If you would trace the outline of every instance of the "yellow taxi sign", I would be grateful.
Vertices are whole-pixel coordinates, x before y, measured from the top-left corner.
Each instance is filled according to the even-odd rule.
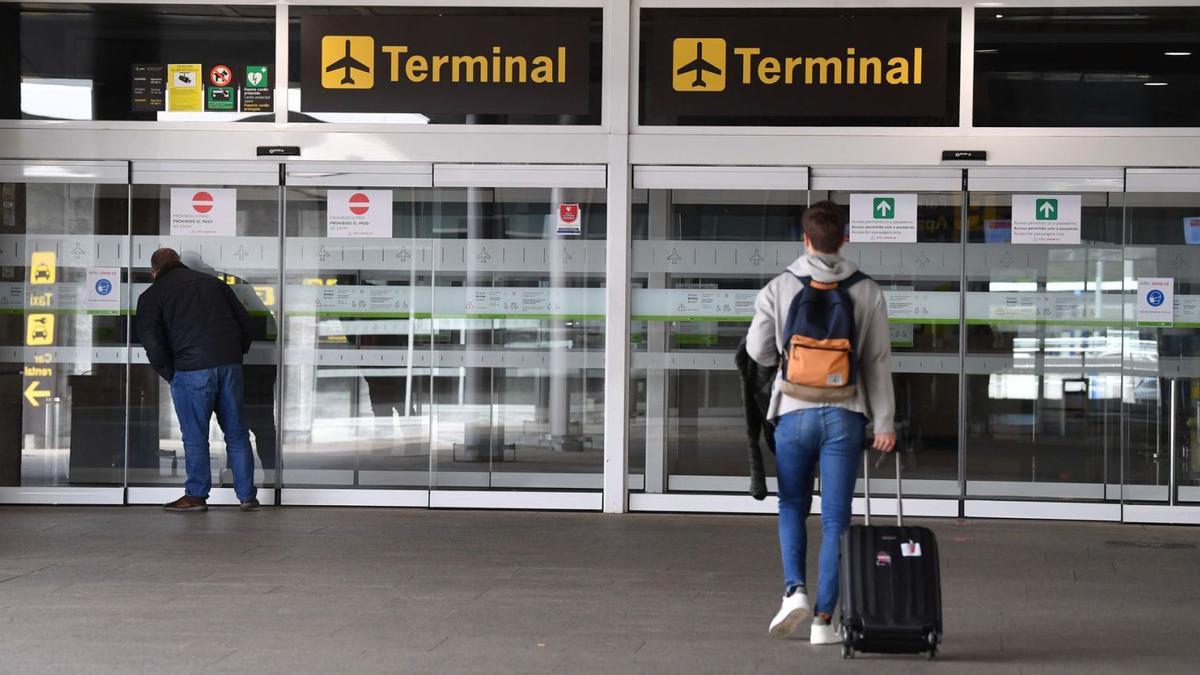
[[[374,85],[375,43],[372,36],[326,35],[321,40],[321,86],[325,89],[371,89]]]
[[[43,313],[41,314],[29,314],[27,320],[27,327],[26,344],[29,346],[45,346],[52,345],[54,341],[55,316],[53,314]]]
[[[30,285],[45,285],[54,284],[56,280],[56,254],[52,251],[36,251],[31,254],[30,275]]]

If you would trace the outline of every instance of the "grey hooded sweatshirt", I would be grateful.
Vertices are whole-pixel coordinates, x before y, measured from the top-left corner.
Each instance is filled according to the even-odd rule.
[[[767,417],[773,420],[785,414],[802,409],[834,405],[862,413],[872,421],[875,433],[893,432],[895,407],[890,358],[890,342],[886,303],[880,287],[870,279],[855,284],[848,292],[854,307],[855,328],[858,335],[856,343],[858,383],[854,397],[844,402],[832,403],[817,403],[804,401],[782,394],[778,385],[782,374],[777,374]],[[834,282],[847,278],[857,270],[857,266],[838,255],[803,255],[788,267],[788,271],[777,276],[757,294],[755,314],[747,336],[747,351],[754,360],[764,366],[777,365],[788,338],[784,331],[787,315],[793,300],[803,286],[796,276],[810,276],[818,282]]]

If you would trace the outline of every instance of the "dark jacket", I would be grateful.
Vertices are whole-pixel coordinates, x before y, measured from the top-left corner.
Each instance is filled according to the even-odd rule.
[[[139,334],[150,364],[169,383],[177,371],[192,371],[224,365],[241,364],[243,356],[250,348],[252,332],[250,316],[227,284],[211,275],[195,271],[181,264],[167,265],[151,286],[138,299],[136,319]]]
[[[760,365],[749,356],[744,339],[737,349],[735,359],[741,383],[741,389],[749,448],[750,472],[751,481],[750,493],[756,500],[764,500],[767,494],[764,464],[760,440],[765,436],[768,449],[775,454],[775,425],[766,418],[771,399],[773,383],[776,377],[777,367]]]

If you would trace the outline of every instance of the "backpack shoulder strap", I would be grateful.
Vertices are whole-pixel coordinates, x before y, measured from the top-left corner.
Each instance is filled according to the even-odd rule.
[[[863,280],[870,280],[871,277],[859,270],[839,282],[839,288],[846,290]]]

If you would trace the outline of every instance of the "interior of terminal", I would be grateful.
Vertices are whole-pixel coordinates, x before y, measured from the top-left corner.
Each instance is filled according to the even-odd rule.
[[[748,497],[745,421],[733,355],[753,316],[756,292],[801,252],[800,214],[823,199],[844,205],[850,224],[844,255],[881,284],[887,298],[906,514],[1200,523],[1200,189],[1199,2],[1167,6],[1074,2],[878,2],[849,10],[809,2],[721,3],[680,0],[456,2],[426,3],[0,3],[0,503],[157,503],[177,496],[186,468],[169,386],[150,368],[132,315],[150,280],[150,255],[162,245],[229,284],[254,319],[254,343],[246,358],[246,411],[264,503],[771,513],[775,505]],[[219,428],[212,424],[214,499],[234,502]],[[871,479],[873,493],[893,494],[892,481]]]

